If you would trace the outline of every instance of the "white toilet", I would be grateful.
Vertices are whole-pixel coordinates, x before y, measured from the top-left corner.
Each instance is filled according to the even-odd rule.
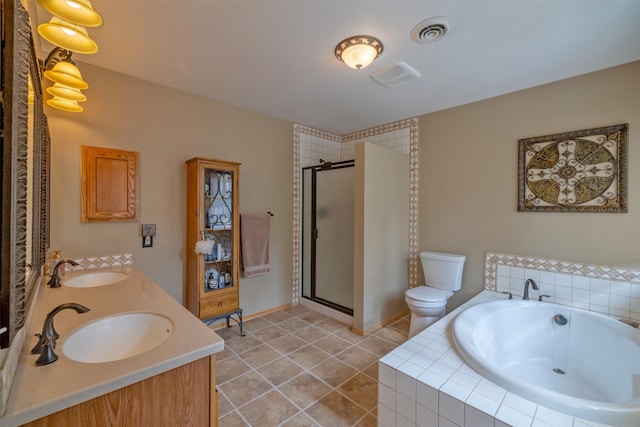
[[[426,286],[418,286],[405,291],[405,300],[411,312],[409,339],[417,334],[444,316],[446,312],[446,304],[448,299],[453,293],[461,288],[462,275],[465,259],[465,255],[460,255],[425,251],[420,253]]]

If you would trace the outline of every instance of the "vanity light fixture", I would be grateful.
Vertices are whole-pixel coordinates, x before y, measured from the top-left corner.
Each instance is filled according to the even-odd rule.
[[[54,16],[49,22],[38,26],[38,32],[44,39],[57,46],[70,51],[83,54],[92,54],[98,52],[98,46],[89,36],[85,28]]]
[[[335,54],[338,59],[342,61],[351,68],[359,70],[368,66],[382,53],[383,49],[382,43],[374,37],[366,35],[360,35],[347,38],[338,43],[335,49]]]
[[[47,100],[47,104],[52,107],[62,110],[70,112],[82,112],[83,108],[75,101],[62,98],[55,96],[51,99]]]
[[[61,19],[77,25],[88,27],[96,27],[102,25],[102,18],[93,8],[91,2],[88,0],[36,0],[42,7],[53,15]]]
[[[56,82],[53,86],[47,88],[47,92],[53,96],[65,99],[72,101],[81,102],[86,101],[87,97],[78,89],[66,86]]]
[[[48,56],[44,63],[44,76],[55,84],[47,89],[47,92],[54,98],[47,100],[47,104],[52,107],[66,111],[73,112],[80,112],[84,109],[77,103],[86,101],[86,96],[79,90],[88,88],[88,84],[83,80],[79,70],[75,65],[71,59],[72,52],[58,47],[57,46]]]

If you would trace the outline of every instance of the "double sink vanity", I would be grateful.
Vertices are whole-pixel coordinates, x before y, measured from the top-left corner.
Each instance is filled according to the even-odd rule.
[[[215,390],[215,353],[224,349],[224,341],[133,265],[69,273],[62,277],[62,286],[54,289],[42,283],[37,289],[26,337],[4,415],[0,419],[0,426],[32,425],[173,425],[215,425],[217,418],[217,398]],[[36,365],[39,355],[30,351],[38,342],[47,314],[69,302],[85,307],[90,311],[59,310],[52,319],[58,337],[54,350],[58,360],[40,366]]]

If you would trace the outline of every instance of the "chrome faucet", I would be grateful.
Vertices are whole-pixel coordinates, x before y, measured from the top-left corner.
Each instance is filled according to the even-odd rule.
[[[534,290],[538,291],[539,289],[538,285],[536,283],[533,279],[527,279],[525,282],[524,293],[523,300],[529,300],[529,284]]]
[[[71,259],[62,260],[57,262],[53,268],[50,279],[47,284],[52,288],[57,288],[61,287],[59,272],[59,267],[64,264],[69,264],[73,266],[77,266],[79,264]]]
[[[59,334],[55,330],[53,322],[54,316],[59,312],[65,309],[73,309],[79,314],[88,312],[89,308],[76,303],[66,303],[58,306],[48,313],[45,319],[43,326],[42,333],[35,335],[39,338],[37,343],[31,351],[32,354],[41,354],[36,361],[36,365],[44,365],[54,362],[59,358],[53,350],[56,344],[56,340],[59,338]]]

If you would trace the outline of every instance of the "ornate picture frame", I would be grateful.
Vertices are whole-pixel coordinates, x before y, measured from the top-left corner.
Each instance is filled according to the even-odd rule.
[[[518,140],[518,212],[594,212],[627,213],[628,179],[628,123],[611,126],[582,130]]]

